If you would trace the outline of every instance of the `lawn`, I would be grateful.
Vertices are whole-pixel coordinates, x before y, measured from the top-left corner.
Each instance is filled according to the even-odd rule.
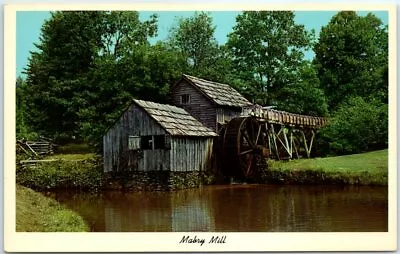
[[[97,156],[93,153],[85,153],[79,154],[81,153],[73,154],[75,153],[67,154],[63,154],[59,153],[61,154],[54,154],[46,156],[44,159],[48,160],[52,159],[59,160],[83,160],[95,158]]]
[[[388,149],[372,152],[343,156],[308,159],[304,159],[288,161],[274,161],[270,160],[268,164],[269,166],[266,172],[268,181],[283,183],[282,182],[295,184],[299,183],[320,184],[351,184],[374,185],[387,185],[388,181]]]
[[[376,151],[359,154],[350,155],[333,157],[320,158],[308,159],[303,159],[288,161],[272,161],[270,166],[274,168],[280,168],[286,170],[308,170],[306,169],[317,170],[318,169],[327,172],[349,172],[360,173],[366,171],[372,173],[383,173],[388,171],[388,149]]]
[[[46,197],[39,193],[16,184],[16,231],[21,232],[84,232],[90,230],[84,219],[74,212],[64,207],[54,200]]]

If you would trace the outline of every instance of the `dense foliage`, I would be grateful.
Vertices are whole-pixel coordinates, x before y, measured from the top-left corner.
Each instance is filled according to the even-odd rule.
[[[98,146],[105,131],[118,117],[133,97],[168,104],[170,88],[184,73],[232,85],[252,102],[291,112],[316,116],[330,116],[331,121],[321,134],[320,146],[325,152],[342,153],[358,152],[387,146],[388,60],[388,36],[387,29],[378,18],[371,14],[359,16],[354,12],[340,12],[323,28],[316,41],[313,31],[309,32],[300,24],[295,23],[295,13],[288,11],[245,11],[238,15],[234,26],[225,45],[218,45],[214,34],[216,28],[209,13],[197,12],[191,17],[180,19],[171,30],[168,39],[151,44],[148,40],[157,34],[158,24],[157,16],[153,15],[147,20],[141,20],[137,11],[60,11],[52,13],[51,18],[44,23],[37,51],[32,52],[26,72],[26,81],[19,78],[17,82],[17,137],[32,139],[36,136],[43,135],[65,141],[78,140]],[[314,48],[315,58],[312,63],[304,59],[304,51]]]
[[[69,188],[74,189],[95,191],[99,189],[103,186],[103,175],[101,159],[95,158],[90,158],[88,159],[79,161],[65,160],[58,160],[51,162],[38,163],[35,167],[17,167],[16,174],[16,183],[21,185],[27,187],[40,191],[55,189],[64,189]]]
[[[371,14],[364,17],[358,16],[354,11],[343,11],[334,16],[326,27],[322,27],[319,40],[314,49],[316,55],[315,62],[322,88],[327,96],[331,110],[336,108],[350,96],[373,97],[381,100],[387,103],[388,89],[388,38],[387,27],[383,25],[381,20]]]
[[[325,149],[328,149],[328,153],[343,154],[357,153],[359,152],[386,148],[388,144],[388,105],[380,102],[375,99],[368,101],[360,97],[352,97],[340,105],[333,115],[330,119],[330,124],[324,128],[321,132],[322,139],[321,142],[325,142]]]
[[[305,29],[303,25],[294,24],[294,12],[284,11],[245,11],[237,17],[235,25],[227,43],[228,48],[233,57],[234,67],[240,78],[248,83],[246,88],[249,92],[255,102],[265,105],[273,105],[277,103],[280,89],[286,85],[292,83],[304,56],[302,52],[310,46],[311,38]]]

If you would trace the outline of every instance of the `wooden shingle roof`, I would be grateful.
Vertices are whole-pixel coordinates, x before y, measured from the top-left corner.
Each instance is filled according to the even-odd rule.
[[[225,106],[241,107],[249,105],[253,104],[245,98],[237,91],[229,85],[210,81],[191,76],[187,75],[183,75],[185,79],[200,90],[211,100],[218,105]]]
[[[181,108],[165,104],[161,104],[152,102],[134,99],[134,103],[135,103],[149,114],[156,122],[160,124],[162,128],[166,130],[170,135],[177,136],[217,136],[217,134],[205,126],[192,116],[188,112]]]

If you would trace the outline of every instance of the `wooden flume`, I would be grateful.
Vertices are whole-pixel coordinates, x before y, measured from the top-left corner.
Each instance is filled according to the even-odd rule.
[[[284,159],[295,159],[303,157],[310,158],[315,136],[318,129],[324,126],[327,122],[327,118],[309,116],[290,113],[256,105],[243,108],[241,116],[232,119],[226,124],[222,126],[219,132],[219,144],[221,151],[220,155],[222,164],[221,168],[223,175],[243,179],[251,177],[256,174],[258,168],[265,168],[267,159],[270,158],[279,160]]]

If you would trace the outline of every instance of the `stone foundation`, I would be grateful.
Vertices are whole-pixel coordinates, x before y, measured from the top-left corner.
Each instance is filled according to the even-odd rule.
[[[131,191],[165,191],[183,189],[192,188],[196,188],[205,184],[211,184],[213,177],[204,172],[195,171],[185,172],[159,171],[150,171],[146,172],[142,171],[128,171],[126,172],[115,172],[106,175],[103,188],[106,189],[113,189]]]

